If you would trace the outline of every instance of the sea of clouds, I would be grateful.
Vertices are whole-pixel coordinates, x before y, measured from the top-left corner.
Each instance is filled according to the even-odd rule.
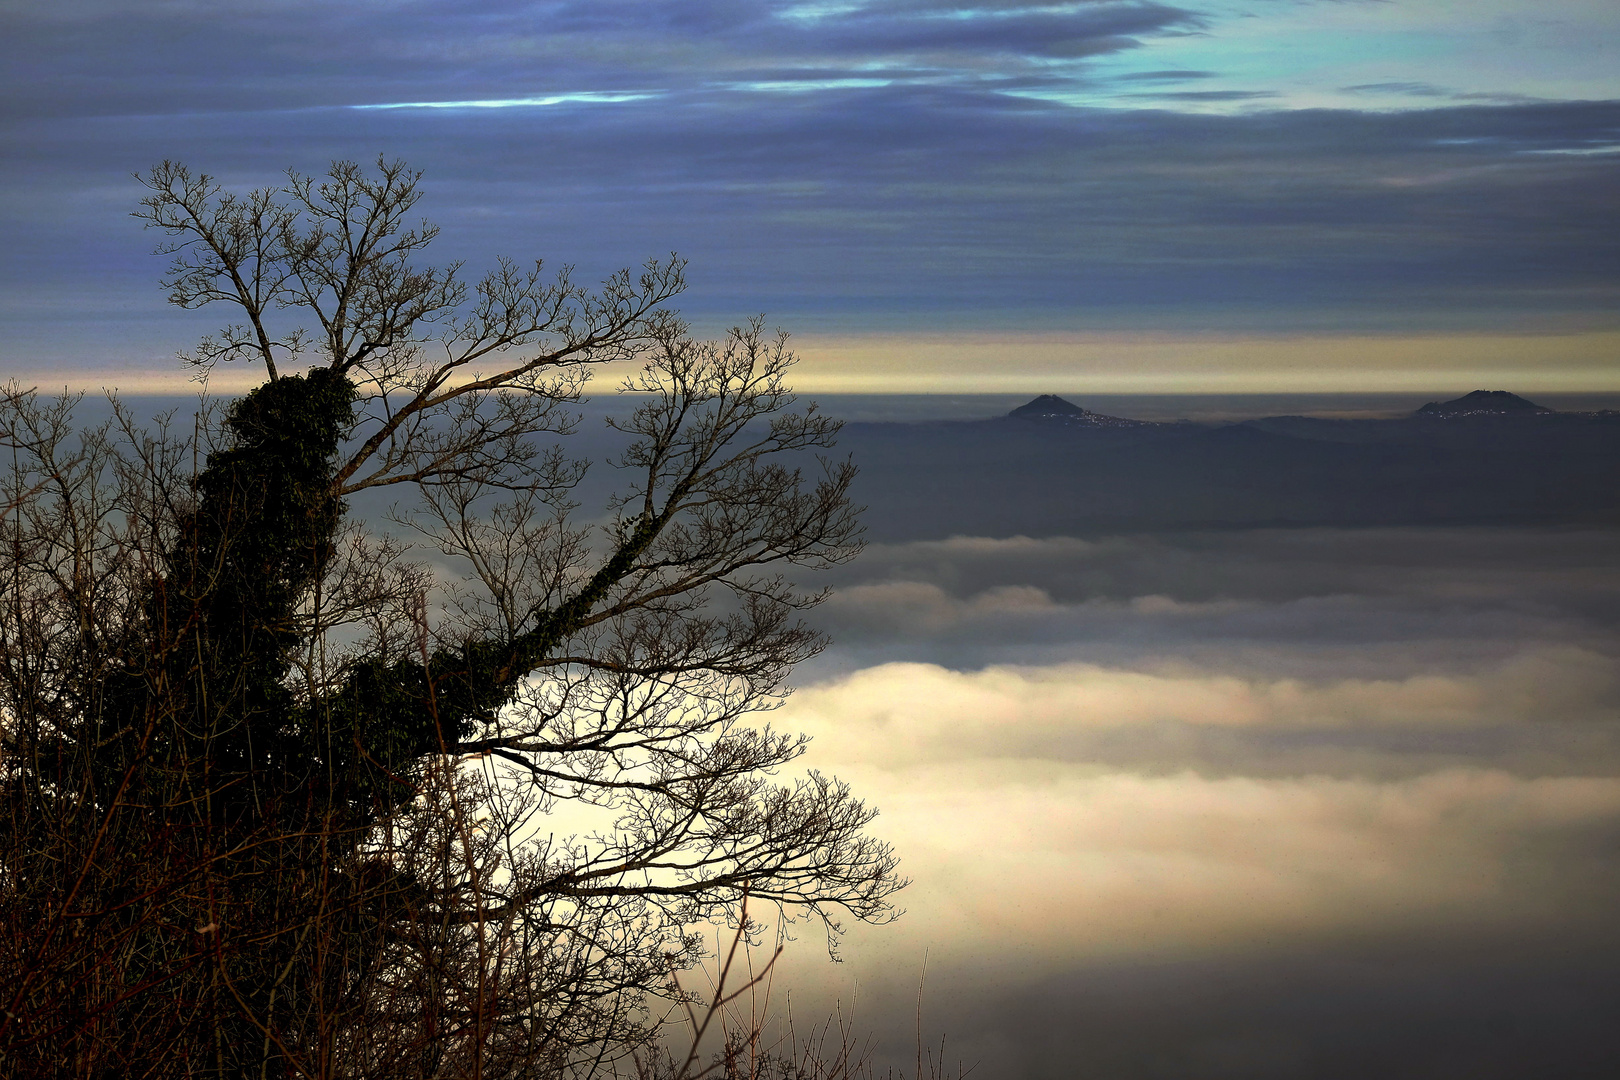
[[[1171,1076],[1433,1075],[1463,1067],[1505,1077],[1534,1063],[1564,1076],[1616,1058],[1602,1012],[1615,1002],[1616,980],[1594,958],[1615,955],[1610,915],[1620,890],[1613,854],[1620,842],[1620,535],[1606,530],[1502,529],[1241,530],[1096,538],[956,537],[877,545],[842,570],[816,618],[837,644],[798,674],[801,687],[771,722],[816,736],[808,763],[847,780],[883,812],[873,829],[899,849],[912,882],[895,925],[851,930],[840,967],[826,965],[816,932],[802,931],[781,962],[800,1017],[838,1001],[884,1033],[880,1056],[909,1062],[919,979],[927,1032],[948,1032],[947,1054],[989,1077],[1078,1075]]]

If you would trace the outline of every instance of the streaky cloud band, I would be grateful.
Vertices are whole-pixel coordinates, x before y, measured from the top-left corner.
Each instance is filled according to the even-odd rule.
[[[663,95],[662,91],[620,92],[577,91],[551,95],[514,98],[358,104],[343,106],[348,109],[361,110],[449,109],[497,109],[553,106],[563,104],[609,104],[652,99]]]

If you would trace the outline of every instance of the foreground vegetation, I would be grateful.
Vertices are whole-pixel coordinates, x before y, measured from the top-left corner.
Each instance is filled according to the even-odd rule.
[[[755,720],[780,697],[788,671],[822,644],[796,614],[818,600],[784,575],[849,559],[859,549],[848,464],[816,458],[838,425],[796,401],[783,382],[794,357],[755,321],[718,342],[695,341],[667,304],[683,287],[680,261],[653,262],[585,291],[570,276],[506,263],[469,287],[457,270],[416,263],[437,229],[408,221],[420,196],[416,173],[382,161],[239,196],[172,162],[147,173],[140,217],[169,238],[168,296],[183,308],[224,303],[240,318],[184,358],[205,372],[220,364],[260,364],[267,379],[244,398],[145,427],[121,407],[101,426],[78,427],[73,406],[12,387],[0,402],[0,436],[9,469],[0,498],[0,968],[0,1066],[8,1075],[158,1077],[581,1077],[607,1074],[696,1075],[710,1060],[659,1051],[660,1026],[692,1004],[678,977],[701,959],[705,925],[749,926],[746,901],[822,921],[835,945],[840,919],[886,920],[898,879],[894,854],[864,831],[874,813],[831,777],[774,778],[804,743]],[[591,518],[573,497],[587,465],[565,449],[589,370],[608,361],[639,361],[617,460],[618,493]],[[718,1068],[735,1075],[843,1075],[860,1055],[760,1051],[758,1024],[728,1032]],[[397,490],[396,535],[374,534],[347,515],[347,498]]]

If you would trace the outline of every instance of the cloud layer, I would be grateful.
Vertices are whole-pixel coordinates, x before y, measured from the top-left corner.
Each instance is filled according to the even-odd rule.
[[[840,640],[772,722],[816,735],[810,762],[849,780],[884,811],[876,828],[902,851],[915,882],[897,926],[854,932],[842,968],[821,967],[807,942],[789,956],[797,1010],[858,998],[880,1031],[906,1030],[925,953],[931,1022],[951,1031],[955,1050],[987,1076],[1068,1076],[1089,1067],[1123,1077],[1431,1075],[1490,1047],[1481,1076],[1541,1066],[1564,1076],[1620,1055],[1601,1018],[1620,994],[1581,958],[1620,957],[1607,927],[1620,882],[1611,854],[1620,832],[1620,566],[1612,530],[1390,529],[1233,532],[1052,539],[960,537],[880,545],[848,569],[820,616]],[[1498,1013],[1520,1018],[1511,1031],[1480,1027]],[[910,1046],[890,1045],[885,1060],[910,1061]]]

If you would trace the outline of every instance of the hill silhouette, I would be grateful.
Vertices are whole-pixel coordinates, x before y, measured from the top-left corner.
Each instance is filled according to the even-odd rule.
[[[841,443],[863,463],[856,496],[870,507],[866,519],[873,538],[964,535],[1080,535],[1151,530],[1291,526],[1620,524],[1620,413],[1557,413],[1503,391],[1485,391],[1391,420],[1279,416],[1233,424],[1151,423],[1093,413],[1054,395],[1044,395],[1002,417],[977,421],[848,424]]]
[[[1078,427],[1125,428],[1157,426],[1149,422],[1108,415],[1088,410],[1056,395],[1044,394],[1008,412],[1007,418]]]
[[[1510,392],[1498,390],[1475,390],[1461,397],[1443,402],[1429,402],[1418,409],[1417,414],[1421,416],[1455,417],[1481,415],[1545,415],[1555,412]]]

